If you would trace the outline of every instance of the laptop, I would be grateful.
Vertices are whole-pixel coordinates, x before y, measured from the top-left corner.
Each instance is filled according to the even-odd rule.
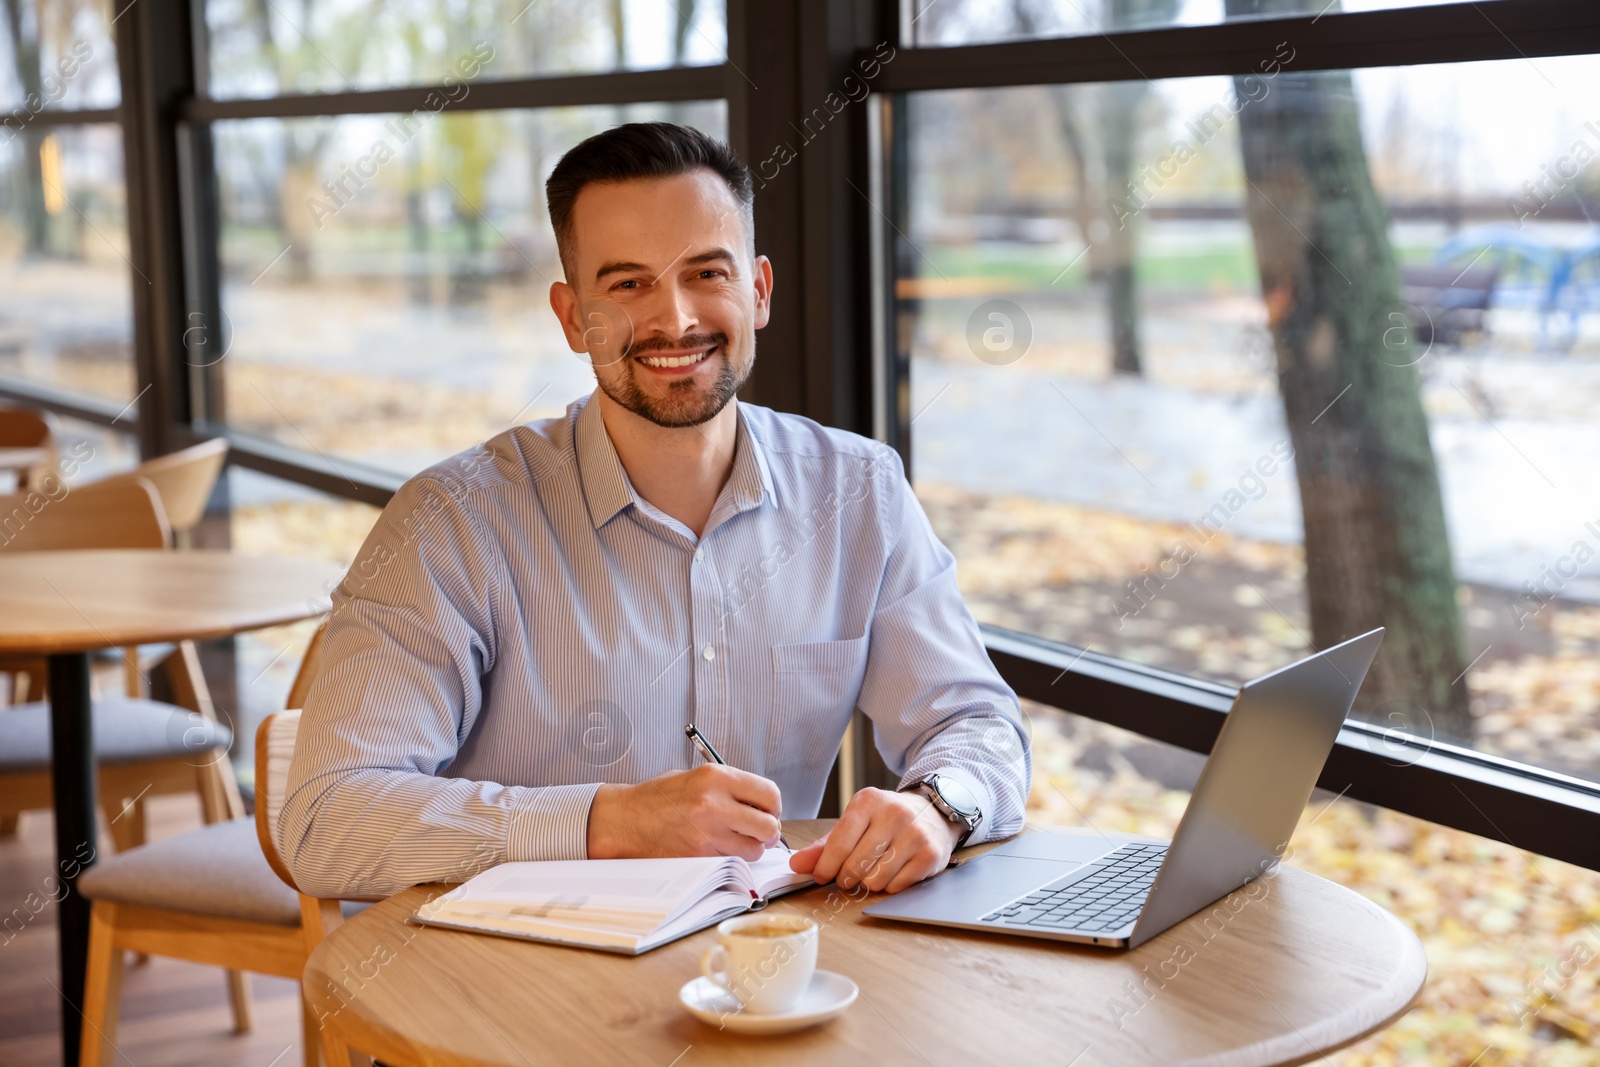
[[[1134,948],[1272,869],[1283,854],[1385,632],[1381,627],[1247,683],[1236,697],[1170,843],[1126,842],[1079,834],[1028,832],[943,873],[862,909],[874,917],[1121,948]]]

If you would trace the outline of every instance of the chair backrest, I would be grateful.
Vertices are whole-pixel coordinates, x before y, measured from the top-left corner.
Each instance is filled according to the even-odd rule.
[[[114,485],[89,485],[67,490],[61,495],[49,495],[39,489],[0,496],[0,552],[170,547],[170,530],[159,496],[152,485],[141,478]]]
[[[298,892],[298,887],[276,847],[273,831],[282,809],[290,764],[292,760],[301,716],[300,705],[319,668],[327,623],[325,619],[318,626],[309,643],[290,691],[287,709],[267,716],[258,729],[256,741],[255,818],[258,840],[268,863],[281,880]]]
[[[27,448],[44,447],[50,444],[52,437],[52,427],[47,417],[30,409],[6,407],[0,407],[0,447]]]
[[[298,732],[301,715],[299,708],[272,713],[265,718],[258,729],[256,744],[255,815],[256,829],[260,846],[271,868],[283,882],[298,891],[298,887],[277,849],[273,835],[273,829],[282,810],[284,790]]]
[[[178,451],[147,460],[132,471],[114,475],[93,484],[108,485],[143,478],[152,484],[160,497],[170,525],[175,532],[186,533],[200,522],[226,457],[229,442],[223,438],[215,438]]]

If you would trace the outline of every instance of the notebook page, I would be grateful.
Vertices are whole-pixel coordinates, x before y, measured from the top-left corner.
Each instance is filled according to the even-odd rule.
[[[419,912],[415,918],[420,921],[453,929],[562,942],[580,946],[638,952],[651,932],[618,930],[502,915],[491,918],[473,914],[427,915]]]
[[[640,940],[637,947],[647,949],[673,940],[687,932],[702,928],[707,925],[750,911],[753,900],[744,889],[723,889],[712,893]]]
[[[728,878],[726,857],[686,857],[672,858],[511,862],[493,867],[422,907],[421,915],[444,919],[457,910],[481,919],[497,914],[558,918],[570,922],[595,922],[609,926],[622,917],[624,926],[652,928],[689,905]]]
[[[763,897],[768,897],[795,886],[814,884],[814,877],[809,873],[794,872],[788,864],[793,851],[781,846],[765,850],[761,859],[748,864],[752,887]]]

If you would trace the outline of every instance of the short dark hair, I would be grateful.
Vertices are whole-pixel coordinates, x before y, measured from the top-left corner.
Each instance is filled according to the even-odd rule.
[[[753,179],[749,168],[723,143],[693,127],[658,121],[620,125],[585,139],[562,156],[545,184],[549,213],[561,262],[569,284],[573,282],[576,263],[572,214],[579,192],[589,184],[677,176],[705,166],[722,178],[743,208],[748,245],[754,258]]]

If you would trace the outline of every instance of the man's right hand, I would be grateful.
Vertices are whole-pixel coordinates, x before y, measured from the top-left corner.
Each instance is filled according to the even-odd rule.
[[[780,832],[781,794],[774,781],[727,765],[702,764],[691,770],[667,772],[635,785],[602,784],[596,792],[590,812],[587,831],[587,854],[590,859],[678,856],[737,855],[749,861],[759,860],[765,849],[777,844]]]

